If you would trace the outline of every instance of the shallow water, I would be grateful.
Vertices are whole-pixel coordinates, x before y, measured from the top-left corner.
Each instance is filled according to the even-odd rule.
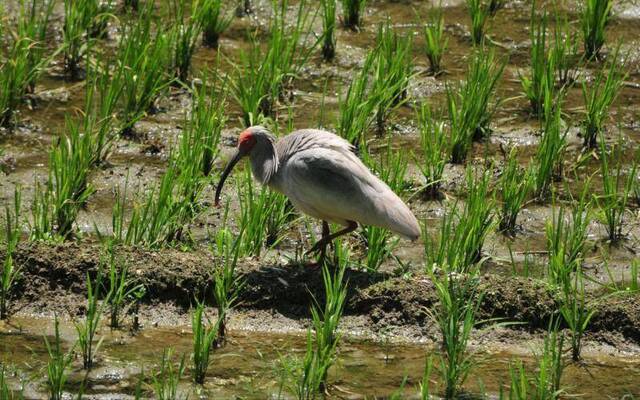
[[[227,346],[214,352],[205,385],[200,388],[190,384],[188,368],[179,390],[191,394],[190,398],[277,398],[281,379],[280,359],[291,357],[300,357],[304,355],[305,338],[299,335],[238,331],[231,331]],[[422,376],[426,355],[436,356],[435,350],[425,345],[388,343],[351,339],[345,337],[339,348],[339,360],[330,372],[330,398],[383,398],[397,391],[406,376],[407,380],[403,393],[406,398],[416,397],[418,384]],[[143,371],[147,378],[157,369],[164,349],[173,347],[175,363],[185,354],[188,365],[191,348],[191,330],[186,326],[146,328],[134,336],[127,332],[103,330],[105,338],[99,352],[97,366],[86,376],[85,391],[89,398],[106,399],[120,398],[124,395],[132,395]],[[0,362],[21,377],[28,377],[24,392],[27,399],[45,399],[44,368],[47,358],[42,335],[46,333],[51,341],[53,321],[49,319],[15,318],[10,324],[0,324]],[[580,364],[570,364],[566,369],[563,381],[568,393],[586,399],[621,398],[626,394],[640,395],[640,357],[613,357],[609,355],[590,355]],[[506,346],[504,350],[479,347],[474,350],[478,363],[466,388],[473,394],[479,394],[482,386],[493,398],[508,379],[509,365],[516,357],[523,360],[530,374],[534,360],[530,354],[514,354]],[[77,391],[85,377],[80,360],[76,357],[71,368],[69,392]],[[70,321],[61,321],[61,334],[66,349],[75,341],[75,331]],[[145,394],[150,395],[150,379],[145,379]],[[431,380],[437,387],[439,380],[435,372]],[[9,380],[14,386],[18,383],[15,376]],[[537,350],[538,344],[531,343],[531,350]]]

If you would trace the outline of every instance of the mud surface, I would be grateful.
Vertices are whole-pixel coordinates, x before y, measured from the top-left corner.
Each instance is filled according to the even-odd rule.
[[[16,262],[23,275],[18,287],[14,308],[22,314],[52,312],[81,315],[86,294],[86,276],[94,279],[101,267],[101,245],[88,243],[67,243],[54,246],[45,244],[31,243],[20,246],[16,254]],[[435,335],[428,312],[437,302],[433,284],[428,276],[418,273],[405,277],[395,277],[383,274],[374,275],[356,270],[348,270],[345,276],[349,288],[345,315],[361,317],[362,328],[373,334],[393,328],[407,328],[426,338]],[[205,299],[212,306],[212,261],[210,253],[169,250],[152,251],[122,247],[116,252],[126,264],[135,266],[131,272],[147,291],[143,302],[150,308],[171,309],[175,319],[186,316],[196,299]],[[322,303],[324,294],[322,275],[315,265],[268,265],[248,260],[239,265],[238,273],[244,283],[237,309],[242,312],[257,310],[270,311],[290,319],[307,319],[314,298]],[[522,323],[512,329],[535,331],[546,329],[560,302],[559,293],[555,293],[543,282],[530,278],[501,276],[486,274],[481,277],[479,291],[483,296],[480,311],[481,319],[499,318],[506,321]],[[596,312],[588,330],[595,338],[608,336],[640,345],[640,293],[603,297],[592,295],[587,299]],[[266,323],[261,329],[272,330]]]
[[[427,312],[436,302],[433,285],[426,276],[419,274],[409,277],[375,276],[349,269],[346,276],[349,281],[348,302],[340,329],[344,336],[338,364],[331,371],[331,397],[344,398],[390,395],[398,391],[399,382],[406,378],[404,395],[411,398],[420,379],[425,355],[438,350],[439,335]],[[309,265],[264,265],[247,260],[238,270],[247,287],[230,317],[229,344],[214,354],[206,385],[199,388],[184,383],[179,386],[182,393],[211,398],[263,398],[277,395],[282,379],[279,373],[283,360],[304,352],[304,333],[308,327],[309,309],[314,296],[321,301],[323,291],[320,271]],[[105,339],[95,368],[87,377],[75,362],[70,379],[70,388],[79,388],[83,381],[90,399],[127,398],[134,393],[142,372],[147,370],[145,392],[153,390],[148,371],[158,370],[161,350],[171,346],[175,363],[191,349],[190,304],[198,294],[210,292],[212,260],[207,252],[155,251],[121,248],[116,251],[128,264],[136,266],[134,272],[148,291],[138,314],[143,328],[137,332],[101,329],[98,334]],[[28,379],[25,373],[44,365],[46,354],[41,335],[53,335],[51,315],[60,315],[63,342],[68,349],[76,339],[72,321],[84,314],[86,275],[94,277],[100,267],[101,245],[83,242],[57,245],[32,244],[20,246],[15,260],[24,273],[18,297],[13,300],[15,316],[0,326],[0,360],[17,369],[10,382],[23,382],[26,399],[39,399],[41,391],[38,380]],[[539,350],[543,333],[556,307],[554,295],[545,284],[530,278],[484,275],[479,286],[484,295],[480,311],[482,319],[497,318],[522,324],[503,328],[474,331],[471,349],[478,363],[474,377],[464,388],[475,394],[481,389],[496,394],[507,381],[509,366],[516,357],[533,367],[533,354]],[[617,396],[638,393],[640,375],[640,295],[629,295],[595,301],[596,314],[589,327],[582,363],[568,365],[563,382],[569,393],[588,399],[599,399],[601,393]],[[124,326],[131,326],[132,314],[124,319]]]

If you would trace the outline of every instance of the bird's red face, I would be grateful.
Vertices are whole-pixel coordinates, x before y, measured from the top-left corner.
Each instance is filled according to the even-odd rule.
[[[238,141],[238,148],[242,154],[248,154],[255,145],[257,140],[249,128],[240,133]]]
[[[227,177],[238,162],[245,156],[249,154],[256,144],[257,139],[251,128],[248,128],[240,133],[238,141],[238,146],[237,150],[231,159],[229,163],[221,175],[220,182],[216,190],[215,201],[216,206],[219,205],[220,194],[224,183]]]

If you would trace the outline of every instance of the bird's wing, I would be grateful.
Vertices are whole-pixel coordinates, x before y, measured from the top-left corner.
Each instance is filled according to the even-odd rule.
[[[384,183],[371,173],[365,165],[352,152],[341,149],[317,147],[296,153],[288,161],[284,167],[284,191],[302,210],[316,217],[336,222],[353,220],[363,224],[384,227],[412,240],[420,236],[419,225],[414,215],[399,197]]]
[[[331,149],[340,152],[354,152],[355,148],[346,140],[339,136],[329,132],[317,129],[301,129],[281,138],[277,143],[277,151],[281,161],[285,161],[289,158],[302,151],[309,150],[313,148],[320,148]]]

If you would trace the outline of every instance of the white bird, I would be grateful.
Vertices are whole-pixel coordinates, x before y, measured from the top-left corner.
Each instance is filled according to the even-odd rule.
[[[327,245],[337,237],[353,231],[361,224],[386,228],[409,240],[417,240],[420,235],[420,226],[415,216],[404,202],[383,182],[366,167],[354,152],[354,147],[341,137],[326,131],[314,129],[297,130],[278,140],[263,126],[253,126],[240,133],[236,152],[222,174],[215,196],[215,204],[218,205],[223,184],[235,165],[245,156],[249,156],[254,177],[262,184],[287,196],[296,209],[310,216],[324,221],[322,237],[308,253],[320,251],[323,256]],[[346,227],[334,233],[330,232],[328,222],[339,224]]]

